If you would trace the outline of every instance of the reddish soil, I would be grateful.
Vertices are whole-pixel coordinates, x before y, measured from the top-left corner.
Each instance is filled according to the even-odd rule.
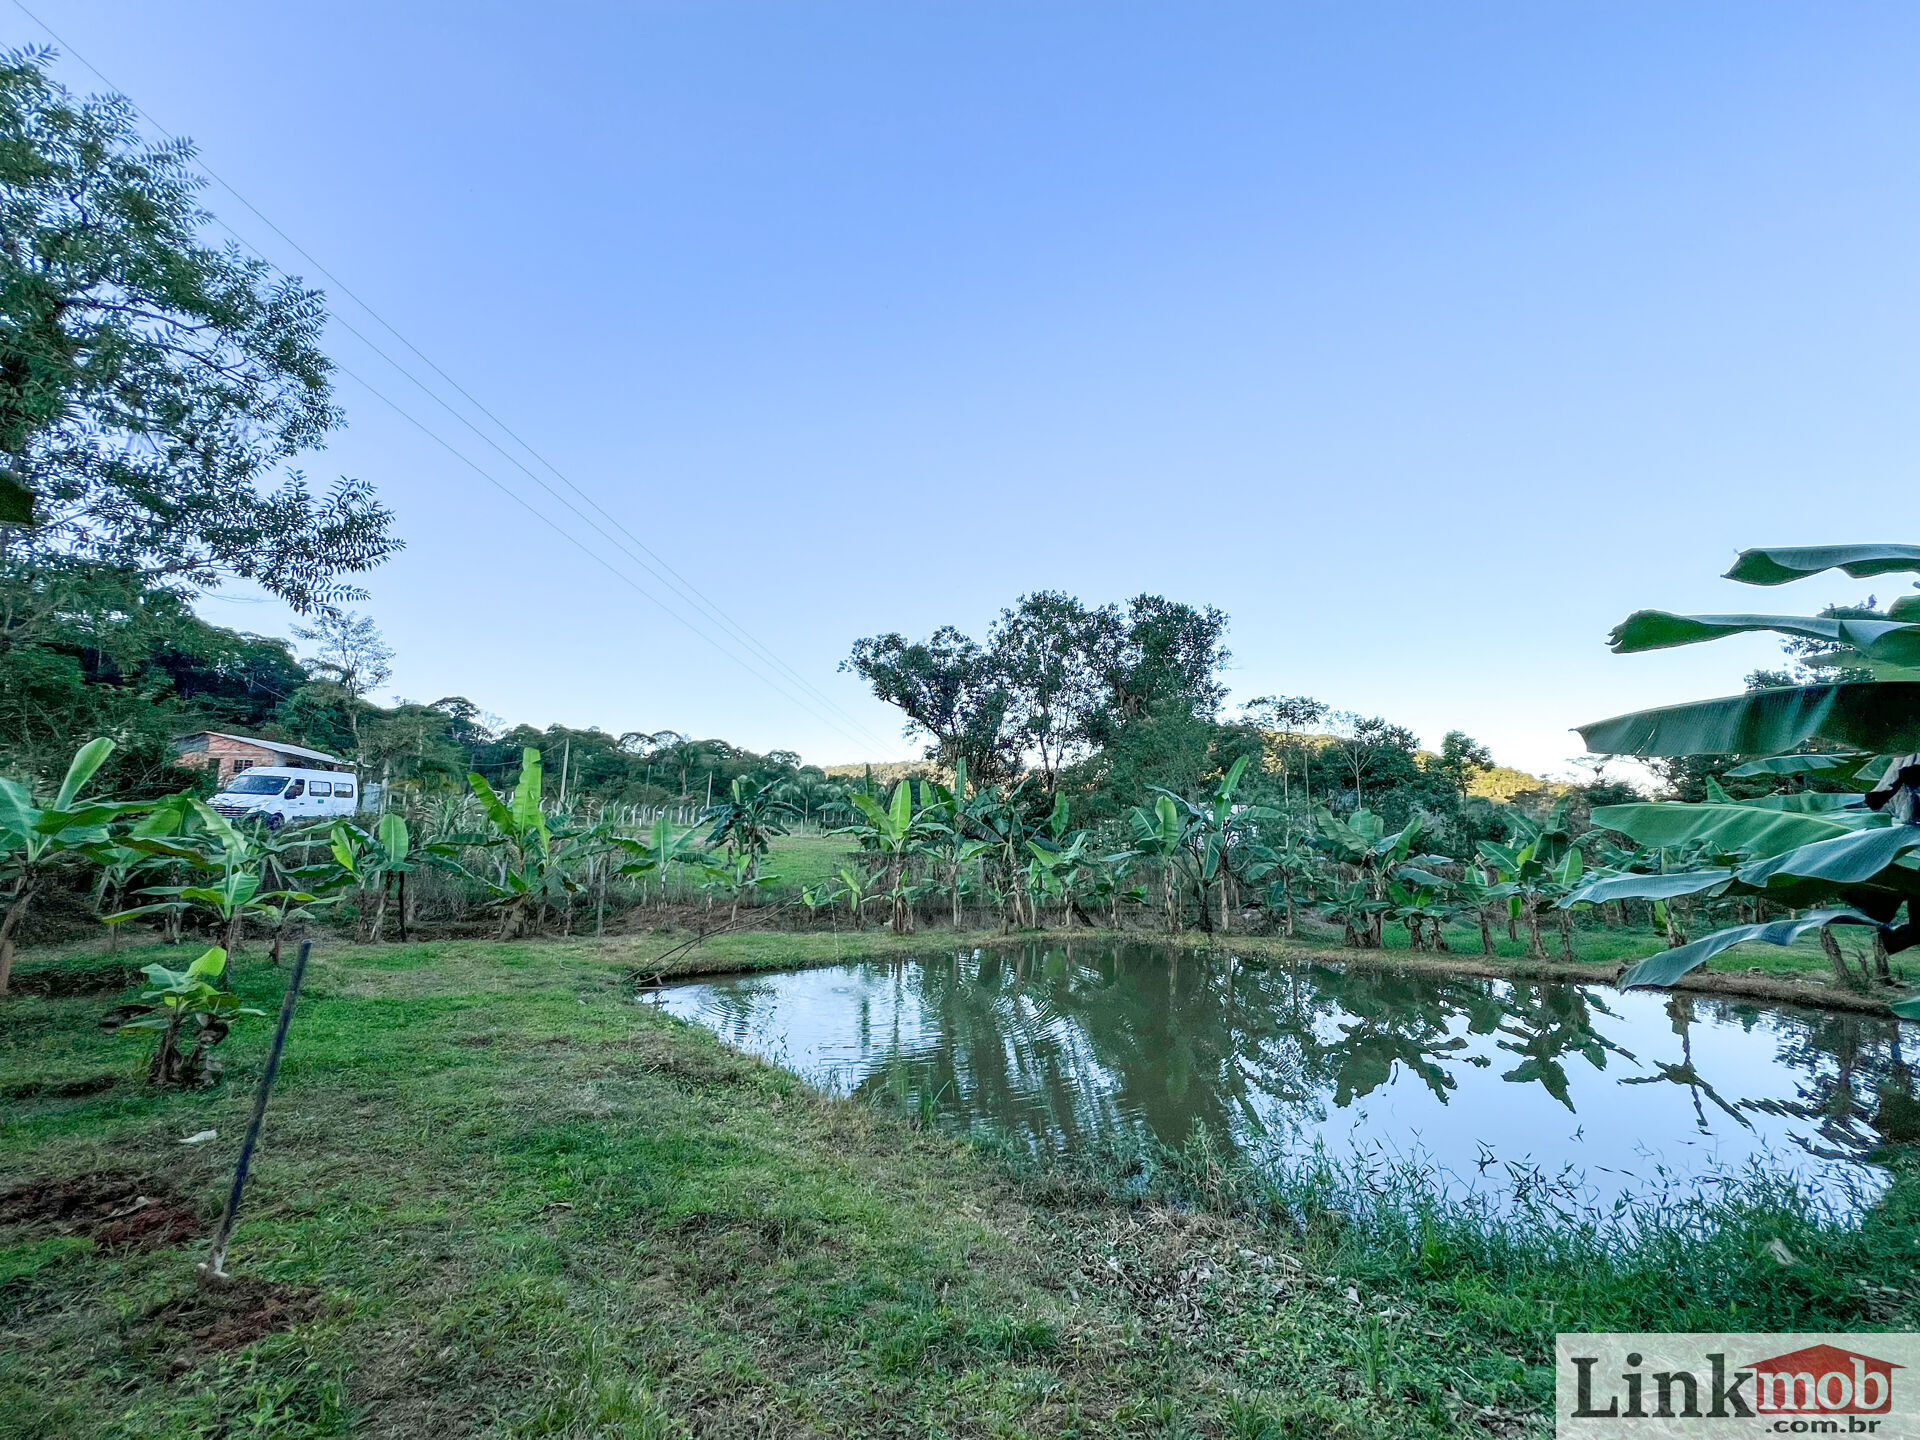
[[[113,1172],[99,1172],[65,1179],[27,1182],[0,1193],[0,1223],[21,1226],[38,1233],[85,1235],[106,1248],[150,1248],[184,1243],[204,1233],[204,1227],[194,1209],[165,1180]]]
[[[324,1306],[318,1291],[247,1278],[235,1278],[223,1283],[202,1285],[195,1293],[167,1303],[148,1313],[148,1322],[184,1344],[171,1363],[176,1372],[190,1368],[200,1356],[233,1350],[315,1318]]]

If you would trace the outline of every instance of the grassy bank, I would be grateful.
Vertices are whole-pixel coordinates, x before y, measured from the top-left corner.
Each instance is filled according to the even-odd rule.
[[[221,1198],[269,1026],[254,1020],[224,1046],[229,1077],[213,1091],[159,1095],[138,1083],[144,1044],[94,1027],[115,992],[21,995],[0,1003],[0,1069],[8,1089],[0,1152],[0,1436],[643,1436],[693,1434],[1505,1435],[1542,1430],[1552,1329],[1738,1315],[1743,1324],[1847,1328],[1913,1323],[1905,1189],[1864,1228],[1834,1227],[1776,1205],[1709,1226],[1696,1253],[1681,1228],[1630,1254],[1599,1234],[1553,1239],[1403,1202],[1336,1224],[1337,1178],[1258,1179],[1207,1149],[1039,1170],[913,1129],[904,1119],[816,1093],[631,1000],[637,942],[530,945],[466,942],[317,953],[230,1266],[246,1283],[231,1293],[197,1289],[191,1269]],[[828,958],[834,936],[736,935],[719,941],[741,965]],[[22,971],[56,992],[86,984],[87,960],[29,958]],[[282,978],[253,956],[238,967],[242,994],[271,1010]],[[1672,1256],[1695,1252],[1702,1283],[1677,1314]],[[881,931],[839,941],[876,955],[907,948]],[[1798,1257],[1784,1267],[1765,1248],[1774,1238]]]

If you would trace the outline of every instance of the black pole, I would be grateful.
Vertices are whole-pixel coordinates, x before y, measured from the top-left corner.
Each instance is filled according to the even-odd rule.
[[[258,1139],[312,945],[309,939],[301,943],[283,1000],[271,1049],[256,1092],[255,1100],[222,1218],[213,1240],[210,1259],[197,1267],[203,1278],[215,1281],[225,1281],[224,1260],[240,1204],[252,1156]]]

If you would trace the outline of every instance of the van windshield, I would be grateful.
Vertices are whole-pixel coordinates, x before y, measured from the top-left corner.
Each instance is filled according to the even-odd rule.
[[[249,795],[277,795],[287,786],[289,776],[242,775],[235,778],[226,788],[225,793]]]

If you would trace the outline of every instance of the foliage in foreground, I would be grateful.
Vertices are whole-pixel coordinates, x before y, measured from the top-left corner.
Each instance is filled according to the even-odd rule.
[[[1042,1196],[1100,1194],[1114,1203],[1187,1205],[1247,1221],[1273,1234],[1323,1271],[1474,1325],[1491,1344],[1547,1357],[1557,1331],[1848,1331],[1902,1328],[1920,1317],[1920,1300],[1912,1288],[1914,1235],[1920,1230],[1920,1172],[1909,1157],[1897,1158],[1885,1194],[1817,1195],[1758,1167],[1711,1181],[1682,1181],[1598,1207],[1583,1199],[1578,1179],[1517,1164],[1497,1166],[1471,1188],[1416,1161],[1310,1154],[1252,1156],[1226,1150],[1200,1128],[1181,1148],[1130,1139],[1069,1159],[1035,1156],[1026,1146],[975,1137]]]
[[[1645,846],[1685,851],[1681,865],[1597,876],[1568,899],[1569,905],[1639,897],[1669,903],[1686,896],[1751,896],[1794,911],[1793,918],[1728,928],[1640,963],[1622,979],[1625,985],[1668,985],[1728,947],[1754,940],[1785,946],[1817,930],[1842,981],[1850,978],[1830,926],[1864,926],[1873,936],[1878,971],[1864,980],[1888,980],[1886,956],[1920,941],[1911,908],[1920,888],[1920,768],[1920,735],[1920,594],[1897,601],[1884,616],[1686,615],[1637,611],[1612,632],[1616,653],[1674,647],[1755,631],[1772,631],[1818,646],[1825,669],[1841,676],[1806,684],[1766,684],[1740,695],[1624,715],[1580,727],[1590,751],[1641,756],[1742,755],[1757,758],[1729,774],[1775,776],[1785,785],[1814,772],[1845,782],[1850,791],[1836,795],[1793,788],[1742,801],[1715,785],[1704,804],[1633,804],[1597,809],[1594,820]],[[1770,548],[1744,551],[1726,577],[1749,584],[1775,585],[1836,569],[1856,578],[1920,570],[1920,547],[1884,544]],[[1897,1004],[1898,1012],[1920,1017],[1920,996]]]

